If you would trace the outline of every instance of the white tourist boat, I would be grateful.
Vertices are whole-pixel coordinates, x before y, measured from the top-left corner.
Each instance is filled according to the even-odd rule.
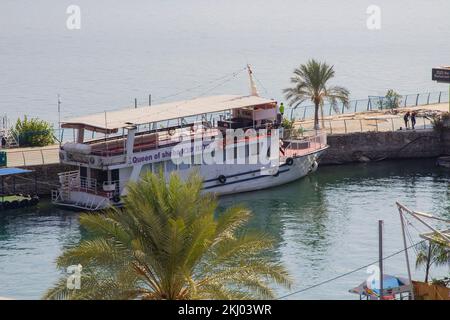
[[[60,187],[52,192],[52,200],[54,204],[89,210],[99,210],[111,205],[120,206],[127,193],[126,185],[130,181],[136,181],[148,171],[158,172],[162,170],[167,178],[174,170],[184,179],[195,170],[204,178],[204,191],[223,195],[263,189],[280,185],[299,179],[316,170],[321,155],[327,148],[326,133],[319,131],[307,133],[298,130],[289,132],[281,128],[281,119],[276,101],[260,97],[257,92],[249,69],[251,92],[249,96],[227,95],[204,97],[188,100],[97,114],[72,119],[62,122],[62,128],[72,128],[76,132],[74,141],[62,145],[60,151],[60,163],[77,166],[78,170],[59,173]],[[96,134],[102,137],[86,140],[87,135],[94,138]]]

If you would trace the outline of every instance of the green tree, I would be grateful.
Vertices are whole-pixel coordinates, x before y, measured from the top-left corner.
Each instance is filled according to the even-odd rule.
[[[315,108],[314,121],[314,126],[316,130],[320,129],[319,122],[319,108],[322,109],[322,119],[323,117],[323,105],[325,101],[329,102],[336,112],[339,112],[338,107],[338,102],[342,102],[345,107],[349,107],[349,92],[346,88],[338,86],[329,86],[328,83],[335,75],[334,67],[329,65],[324,62],[319,62],[313,59],[304,64],[300,65],[297,69],[294,70],[294,75],[290,80],[294,87],[284,89],[283,92],[291,107],[295,107],[308,100],[311,100],[314,104]]]
[[[386,94],[385,96],[380,103],[378,103],[380,109],[391,109],[398,108],[400,105],[402,100],[402,96],[398,93],[392,89],[389,89]]]
[[[91,238],[81,241],[76,247],[67,249],[57,260],[58,267],[65,268],[70,265],[82,264],[81,289],[73,291],[66,289],[66,278],[62,279],[44,295],[45,299],[229,299],[274,298],[273,284],[289,287],[291,282],[288,273],[281,264],[270,261],[264,253],[272,246],[272,240],[266,235],[249,231],[243,228],[250,216],[250,211],[240,206],[231,207],[216,216],[217,202],[213,194],[201,194],[202,180],[194,174],[184,183],[177,174],[172,174],[168,183],[161,172],[158,176],[149,173],[136,183],[130,183],[123,209],[110,208],[101,214],[81,214],[80,224],[88,230]]]
[[[437,266],[441,266],[450,265],[450,249],[447,245],[443,244],[430,242],[431,243],[423,242],[419,246],[416,258],[416,268],[425,267],[425,282],[428,282],[429,274],[430,269],[433,264]]]
[[[22,121],[19,117],[13,129],[13,133],[18,141],[20,146],[29,147],[45,146],[49,145],[54,144],[56,140],[53,133],[53,128],[51,124],[43,120],[36,118],[27,119],[29,118],[25,115]]]

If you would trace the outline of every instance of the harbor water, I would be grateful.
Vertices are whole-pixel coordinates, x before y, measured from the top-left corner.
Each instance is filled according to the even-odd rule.
[[[292,292],[304,289],[376,261],[378,257],[378,220],[384,220],[384,251],[386,256],[403,249],[398,210],[395,205],[396,200],[412,208],[450,219],[449,184],[450,170],[436,167],[434,160],[405,160],[363,164],[320,167],[317,172],[298,181],[276,188],[220,198],[220,205],[224,207],[241,202],[253,210],[253,216],[248,227],[266,233],[274,239],[275,247],[268,253],[271,258],[284,264],[294,278],[294,285],[291,291],[277,288],[277,293],[280,297]],[[0,296],[28,299],[38,298],[62,275],[55,267],[54,261],[64,248],[74,245],[86,236],[78,222],[78,213],[59,209],[44,201],[38,207],[0,214]],[[347,291],[369,277],[364,267],[359,271],[288,297],[286,299],[356,299]],[[384,261],[385,273],[407,276],[404,254],[399,254]],[[431,277],[448,275],[449,269],[432,267]],[[413,279],[424,280],[424,270],[416,270],[413,265]],[[417,233],[410,225],[411,240],[415,242],[419,240]],[[414,264],[414,250],[410,251]]]

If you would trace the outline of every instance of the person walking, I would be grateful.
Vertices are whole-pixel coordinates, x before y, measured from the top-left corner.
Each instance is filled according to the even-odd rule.
[[[413,130],[415,129],[416,119],[416,115],[417,115],[415,111],[414,110],[411,114],[411,126]]]
[[[410,112],[408,112],[410,111],[406,112],[403,118],[405,123],[405,128],[407,129],[409,128],[409,124]]]
[[[279,107],[279,111],[281,115],[284,115],[284,105],[282,101]]]

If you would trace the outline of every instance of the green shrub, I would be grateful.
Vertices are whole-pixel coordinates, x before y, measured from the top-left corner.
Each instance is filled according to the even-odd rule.
[[[383,97],[381,101],[377,103],[379,108],[382,109],[392,109],[397,108],[401,105],[402,96],[392,89],[389,89],[386,94],[385,97]]]
[[[438,132],[442,132],[449,129],[450,121],[450,114],[449,112],[445,112],[439,115],[433,115],[431,119],[431,122],[434,130]]]
[[[285,129],[289,130],[294,128],[294,123],[295,119],[291,120],[286,119],[288,118],[283,118],[282,121],[281,126]]]
[[[45,146],[53,144],[56,142],[53,132],[53,128],[51,124],[43,120],[37,118],[33,118],[29,119],[25,115],[24,120],[18,119],[13,130],[14,135],[18,141],[20,146],[26,147],[30,147]]]

